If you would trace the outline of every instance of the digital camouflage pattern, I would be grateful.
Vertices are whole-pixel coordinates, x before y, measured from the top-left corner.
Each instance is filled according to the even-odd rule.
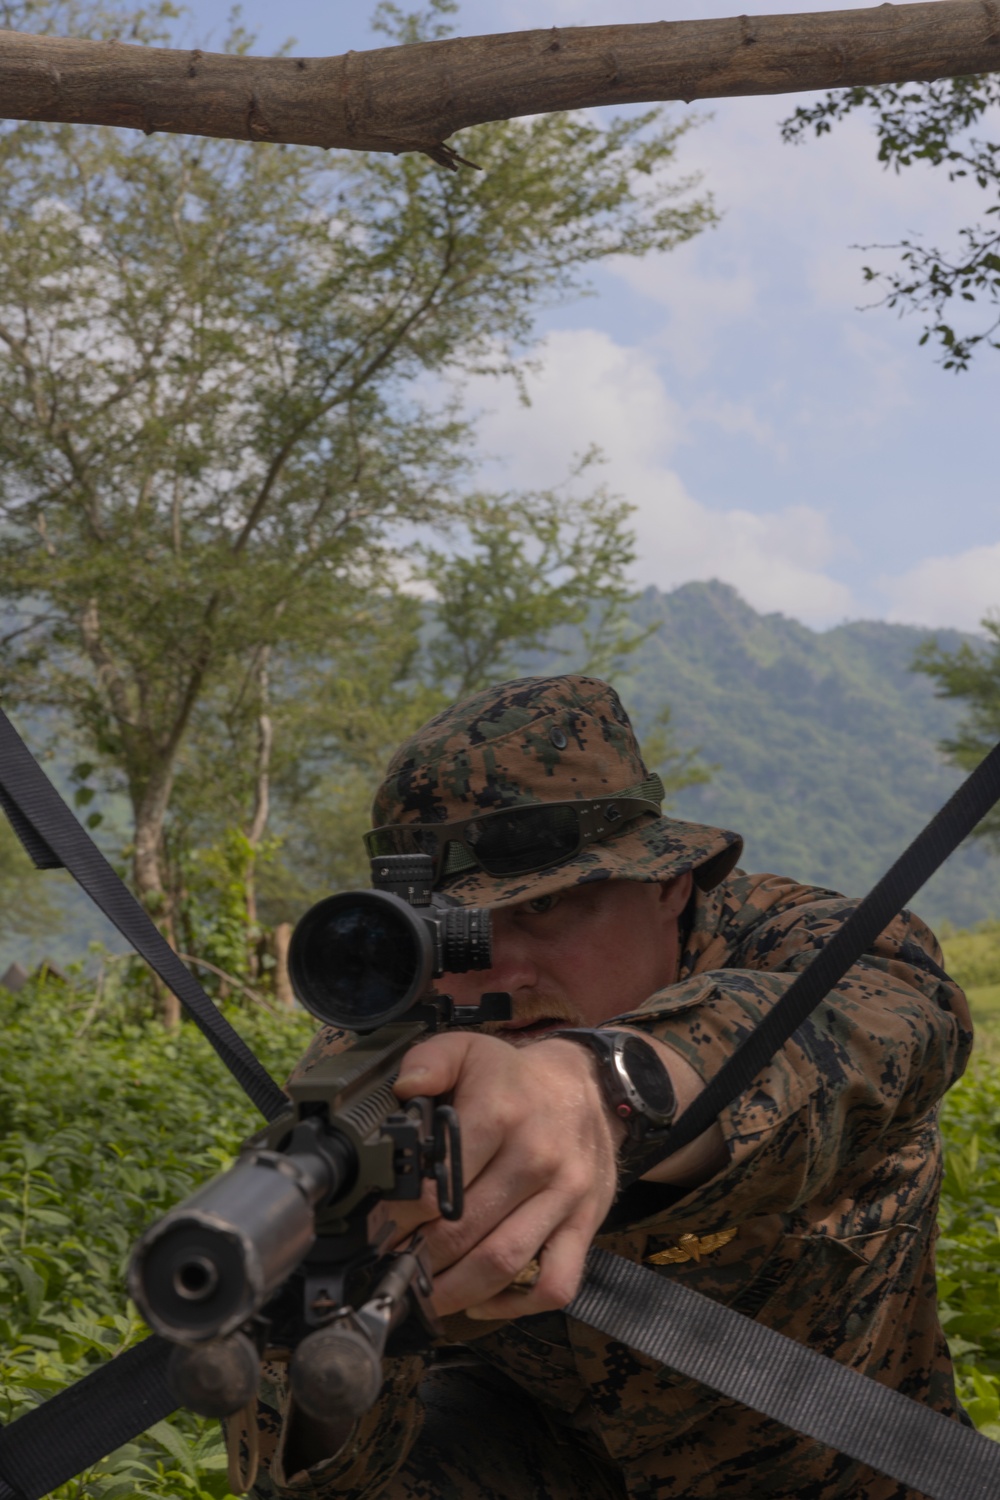
[[[639,1261],[676,1245],[685,1233],[702,1239],[735,1227],[738,1234],[702,1256],[654,1268],[953,1417],[959,1418],[950,1362],[936,1307],[933,1240],[941,1167],[937,1114],[940,1098],[964,1069],[972,1039],[963,993],[943,974],[937,941],[919,918],[904,913],[720,1119],[730,1156],[726,1170],[675,1202],[676,1191],[641,1184],[625,1193],[617,1211],[622,1227],[598,1238],[600,1246]],[[474,1423],[457,1399],[450,1448],[441,1431],[438,1376],[419,1358],[389,1361],[381,1399],[342,1451],[306,1474],[286,1475],[279,1446],[288,1397],[279,1366],[272,1366],[261,1412],[263,1472],[255,1493],[262,1499],[351,1500],[564,1500],[662,1500],[737,1497],[753,1500],[919,1500],[911,1491],[640,1356],[556,1312],[500,1325],[449,1319],[449,1333],[519,1391],[514,1406],[498,1391]],[[707,1081],[853,909],[843,897],[771,875],[735,873],[709,890],[696,888],[676,981],[623,1018],[675,1047]],[[320,1031],[301,1066],[307,1068],[344,1039]],[[426,1439],[419,1436],[422,1394],[431,1404]],[[432,780],[406,772],[415,788]]]
[[[575,675],[542,678],[523,678],[486,689],[456,704],[432,719],[395,753],[373,803],[372,827],[402,822],[435,825],[505,808],[555,801],[596,798],[634,788],[649,777],[630,720],[615,690],[601,680]],[[443,887],[463,904],[498,906],[546,894],[570,885],[609,879],[660,881],[693,869],[698,883],[707,889],[735,866],[743,846],[738,834],[649,813],[599,844],[589,846],[573,859],[547,870],[501,880],[476,870],[447,878]]]

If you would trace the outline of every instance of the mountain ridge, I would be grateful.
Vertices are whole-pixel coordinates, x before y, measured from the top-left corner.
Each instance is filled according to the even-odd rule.
[[[734,828],[746,837],[745,867],[771,870],[858,896],[867,890],[962,780],[962,773],[947,764],[936,745],[956,727],[963,705],[936,697],[932,681],[911,669],[915,648],[932,633],[947,650],[977,637],[879,621],[854,621],[818,632],[782,614],[759,614],[732,587],[717,580],[684,584],[668,593],[648,587],[630,612],[637,627],[658,626],[613,677],[641,735],[667,703],[678,744],[699,746],[703,760],[716,766],[709,783],[686,789],[674,799],[678,816]],[[913,903],[930,921],[968,925],[1000,914],[1000,859],[969,840]]]

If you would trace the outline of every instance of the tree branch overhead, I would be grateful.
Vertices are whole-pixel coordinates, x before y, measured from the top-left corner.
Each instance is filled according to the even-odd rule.
[[[873,9],[527,31],[382,48],[325,58],[251,57],[71,39],[0,30],[0,118],[109,125],[141,130],[347,149],[426,152],[452,166],[445,143],[454,133],[474,124],[532,114],[604,105],[778,93],[931,79],[1000,70],[1000,6],[996,0],[934,0],[930,3],[879,6]]]

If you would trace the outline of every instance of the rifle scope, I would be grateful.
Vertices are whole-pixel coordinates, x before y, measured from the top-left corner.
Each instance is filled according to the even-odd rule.
[[[324,898],[304,914],[292,936],[288,958],[291,983],[299,1000],[320,1022],[363,1034],[403,1017],[426,993],[431,980],[442,975],[489,968],[492,962],[490,912],[484,908],[447,905],[430,891],[432,862],[427,855],[384,856],[372,860],[373,880],[380,889],[344,892]]]

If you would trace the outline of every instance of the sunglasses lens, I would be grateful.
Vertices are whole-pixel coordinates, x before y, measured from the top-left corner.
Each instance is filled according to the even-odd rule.
[[[467,840],[483,869],[489,874],[500,875],[516,874],[558,863],[573,855],[579,846],[580,837],[578,814],[571,806],[543,806],[515,808],[504,814],[494,813],[480,823],[470,825],[466,832]]]

